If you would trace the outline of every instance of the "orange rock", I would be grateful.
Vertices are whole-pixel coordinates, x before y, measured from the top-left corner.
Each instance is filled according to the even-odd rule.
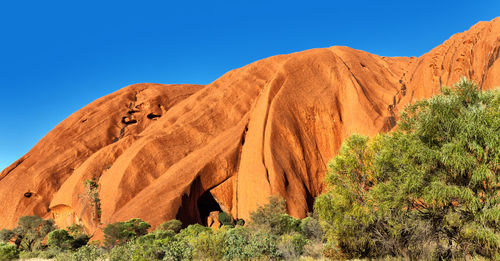
[[[13,227],[20,216],[34,214],[55,219],[57,224],[63,227],[75,222],[84,224],[89,231],[99,234],[103,224],[137,217],[156,225],[176,217],[186,224],[207,221],[212,211],[230,212],[233,217],[247,219],[251,211],[266,203],[270,195],[279,194],[286,199],[289,214],[303,218],[311,210],[314,198],[322,191],[327,162],[334,156],[344,138],[354,133],[373,135],[381,131],[389,131],[395,124],[397,115],[407,103],[438,93],[441,86],[454,84],[463,74],[474,80],[483,88],[492,88],[500,85],[500,18],[490,21],[479,23],[466,32],[457,34],[422,57],[382,57],[346,47],[333,47],[271,57],[229,72],[208,86],[145,84],[133,85],[97,100],[70,116],[51,131],[27,154],[0,173],[0,227]],[[88,197],[84,181],[94,178],[98,181],[100,209]]]

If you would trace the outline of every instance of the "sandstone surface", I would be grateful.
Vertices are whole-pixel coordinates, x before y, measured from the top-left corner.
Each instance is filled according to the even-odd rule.
[[[289,214],[303,218],[311,210],[314,198],[322,191],[327,162],[333,157],[344,139],[354,133],[372,135],[393,129],[399,112],[410,102],[436,94],[443,85],[450,86],[464,76],[471,78],[484,89],[500,86],[500,17],[489,22],[480,22],[464,33],[457,34],[421,57],[383,57],[346,47],[338,46],[270,57],[229,72],[207,86],[190,85],[136,84],[101,98],[78,111],[59,124],[25,155],[0,173],[0,227],[13,228],[20,216],[36,214],[46,218],[54,218],[60,227],[81,222],[92,233],[104,224],[139,217],[155,225],[174,218],[180,219],[184,224],[213,222],[215,211],[226,211],[236,218],[248,219],[250,212],[267,202],[269,196],[278,194],[286,199]],[[100,207],[91,204],[84,181],[94,179],[98,185]]]

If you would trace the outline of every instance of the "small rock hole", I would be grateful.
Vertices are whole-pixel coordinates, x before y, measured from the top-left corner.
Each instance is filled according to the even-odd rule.
[[[128,125],[131,124],[137,123],[137,120],[133,119],[129,119],[128,117],[122,117],[122,121],[121,122]]]
[[[152,119],[161,117],[161,115],[158,115],[153,113],[149,113],[147,116],[148,119]]]

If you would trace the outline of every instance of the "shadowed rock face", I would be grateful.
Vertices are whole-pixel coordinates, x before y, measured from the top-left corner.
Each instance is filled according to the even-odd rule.
[[[92,231],[107,223],[139,217],[155,225],[175,217],[186,223],[206,223],[213,211],[225,211],[237,218],[247,219],[250,212],[266,202],[270,195],[279,194],[286,199],[288,210],[293,216],[302,217],[312,208],[314,198],[322,191],[327,162],[334,156],[344,138],[354,133],[373,135],[392,128],[400,111],[407,103],[439,93],[440,86],[454,84],[463,75],[470,77],[484,89],[500,86],[500,18],[489,22],[479,23],[466,32],[455,35],[422,57],[382,57],[346,47],[333,47],[271,57],[229,72],[208,86],[145,84],[133,85],[97,100],[67,118],[42,139],[31,151],[0,173],[0,227],[13,227],[20,216],[36,214],[48,218],[54,218],[60,227],[79,221]],[[94,178],[99,185],[100,215],[88,198],[83,181]]]

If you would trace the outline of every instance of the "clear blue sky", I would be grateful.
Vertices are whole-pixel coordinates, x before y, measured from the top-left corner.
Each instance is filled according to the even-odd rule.
[[[143,82],[208,84],[226,72],[266,57],[313,48],[344,45],[386,56],[419,56],[440,44],[454,33],[464,31],[479,21],[492,19],[500,14],[500,1],[403,1],[291,1],[235,1],[124,1],[38,1],[13,0],[0,2],[0,80],[1,96],[0,145],[0,170],[6,167],[24,154],[55,126],[72,113],[98,98],[131,84]]]

